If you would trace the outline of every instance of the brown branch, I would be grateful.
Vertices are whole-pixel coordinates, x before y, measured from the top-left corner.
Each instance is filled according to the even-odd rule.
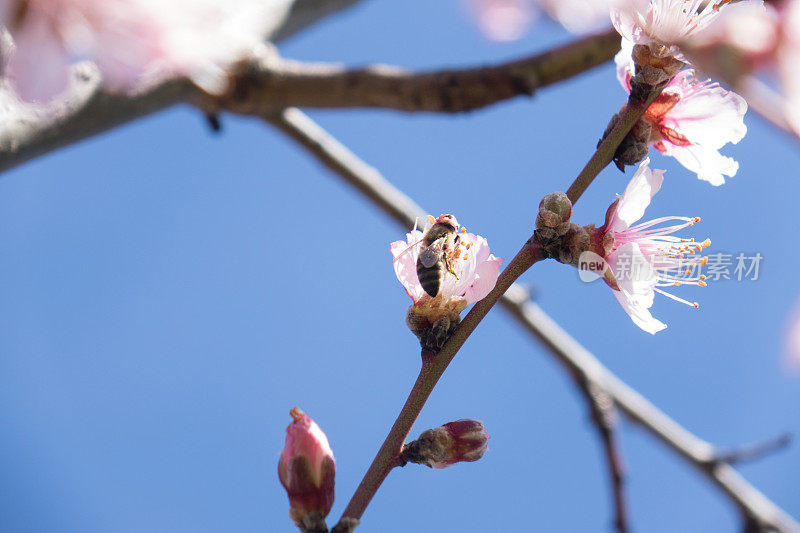
[[[520,95],[532,95],[535,90],[559,82],[611,60],[620,46],[619,34],[612,30],[605,33],[584,38],[544,53],[497,65],[421,72],[413,72],[390,66],[378,65],[355,69],[333,64],[314,64],[281,59],[273,50],[265,49],[252,61],[241,65],[233,75],[234,84],[231,93],[214,103],[227,110],[250,115],[274,113],[289,106],[327,108],[374,107],[411,112],[461,112],[475,110]]]
[[[713,446],[685,429],[615,375],[530,300],[527,290],[513,283],[501,298],[502,305],[516,321],[545,345],[559,362],[573,375],[605,392],[621,412],[638,424],[705,476],[740,509],[746,522],[764,528],[771,527],[785,533],[800,533],[800,524],[740,476],[734,468],[715,459],[719,455]],[[411,227],[417,219],[423,218],[428,214],[407,196],[391,184],[375,169],[368,165],[298,110],[288,108],[281,117],[288,122],[278,126],[294,138],[316,158],[398,223],[403,230]]]
[[[0,94],[0,106],[8,109],[0,128],[0,172],[38,156],[179,103],[190,103],[205,112],[224,110],[260,116],[278,112],[288,106],[328,108],[376,107],[406,111],[454,112],[476,109],[519,95],[531,95],[537,89],[564,80],[610,60],[619,48],[619,36],[612,31],[579,40],[544,53],[493,66],[413,73],[395,67],[379,66],[351,69],[340,65],[303,63],[280,58],[270,45],[257,49],[251,59],[242,62],[232,77],[232,90],[222,97],[210,97],[185,79],[172,79],[134,95],[111,94],[104,90],[99,72],[89,64],[77,65],[72,74],[72,90],[61,100],[43,109],[35,111],[11,102],[10,96]],[[298,20],[290,18],[276,30],[275,38],[282,37],[290,29],[336,7],[353,3],[357,0],[316,0],[317,12],[311,11],[312,0],[294,0],[293,5],[305,5],[306,15]]]

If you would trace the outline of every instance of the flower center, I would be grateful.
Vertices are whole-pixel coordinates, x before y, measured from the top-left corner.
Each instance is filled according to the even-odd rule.
[[[706,276],[700,271],[708,262],[708,257],[699,254],[711,244],[709,238],[699,243],[693,238],[688,239],[675,237],[670,234],[700,222],[700,217],[664,217],[630,227],[624,231],[614,233],[614,248],[629,242],[636,243],[652,268],[656,278],[654,290],[674,300],[693,307],[700,307],[696,302],[689,302],[665,291],[659,287],[687,285],[706,286]],[[673,225],[656,227],[665,222],[679,222]]]

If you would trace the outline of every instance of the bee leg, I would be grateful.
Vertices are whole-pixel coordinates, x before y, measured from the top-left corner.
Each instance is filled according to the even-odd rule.
[[[458,275],[456,273],[453,268],[447,255],[445,255],[444,260],[446,270],[455,276],[457,280],[459,279]]]

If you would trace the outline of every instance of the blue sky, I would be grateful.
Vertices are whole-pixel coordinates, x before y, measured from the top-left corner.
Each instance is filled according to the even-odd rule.
[[[409,299],[393,275],[387,246],[403,232],[281,135],[254,119],[223,116],[223,133],[212,134],[197,111],[175,108],[26,164],[0,177],[0,530],[9,532],[292,531],[286,498],[275,471],[291,407],[298,404],[325,429],[337,458],[337,498],[331,517],[339,516],[408,394],[419,367],[418,343],[402,323]],[[800,431],[800,383],[780,363],[780,344],[788,316],[798,297],[795,197],[800,193],[798,146],[748,114],[749,133],[739,145],[724,149],[742,165],[737,176],[718,189],[698,180],[671,160],[652,153],[652,167],[667,169],[665,183],[647,214],[703,216],[694,236],[713,239],[710,252],[763,254],[758,281],[724,281],[678,293],[701,304],[699,311],[659,298],[653,310],[670,328],[652,337],[634,326],[604,285],[581,283],[574,268],[542,262],[524,276],[538,303],[610,368],[698,436],[725,447]],[[455,418],[481,418],[493,438],[483,460],[437,472],[412,465],[392,473],[364,515],[362,531],[496,531],[512,529],[551,531],[611,531],[606,468],[582,398],[552,357],[496,309],[471,337],[434,392],[411,436]],[[470,231],[486,236],[495,254],[511,258],[531,233],[540,196],[568,185],[589,157],[598,137],[625,97],[610,65],[556,87],[466,116],[408,115],[384,111],[313,111],[310,115],[432,213],[452,212]],[[479,36],[456,0],[395,2],[373,0],[323,23],[280,46],[288,58],[356,63],[381,62],[419,68],[482,63],[532,53],[571,38],[552,24],[541,23],[519,43],[493,44]],[[737,511],[700,476],[643,431],[623,420],[622,431],[632,521],[637,532],[726,532],[739,530]],[[796,446],[741,468],[748,479],[793,516],[800,516],[797,482],[800,452]],[[608,205],[629,179],[613,168],[604,171],[575,209],[574,221],[601,223]]]

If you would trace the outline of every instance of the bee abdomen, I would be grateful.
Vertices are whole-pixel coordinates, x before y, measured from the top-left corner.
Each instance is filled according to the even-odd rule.
[[[420,284],[427,294],[434,298],[438,294],[444,275],[444,269],[442,263],[437,263],[430,267],[426,267],[417,262],[417,274]]]

